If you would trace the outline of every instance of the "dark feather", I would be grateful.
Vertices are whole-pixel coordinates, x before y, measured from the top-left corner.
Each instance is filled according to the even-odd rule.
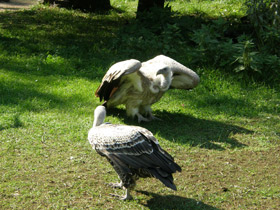
[[[108,154],[107,157],[111,159],[122,171],[127,173],[131,169],[144,169],[150,172],[152,176],[158,179],[165,185],[171,189],[176,190],[176,186],[174,185],[173,180],[172,173],[174,173],[181,170],[180,166],[175,163],[170,155],[165,151],[160,148],[159,149],[159,145],[149,139],[141,133],[135,138],[133,142],[127,141],[129,142],[124,143],[119,147],[114,144],[110,145],[109,144],[105,145],[103,152],[104,154]],[[138,144],[132,144],[136,142]]]
[[[110,68],[106,74],[104,76],[101,83],[95,92],[95,96],[100,98],[100,103],[102,100],[107,101],[108,101],[116,91],[117,90],[121,80],[124,75],[127,75],[132,73],[136,71],[141,67],[141,63],[139,61],[135,60],[131,60],[123,61],[115,64],[112,66]]]
[[[156,169],[149,169],[149,171],[153,174],[155,178],[159,179],[164,185],[176,191],[177,189],[174,183],[173,182],[173,178],[171,174],[169,176],[165,177],[161,176],[157,171]]]
[[[111,78],[108,80],[106,80],[102,82],[96,91],[95,94],[96,97],[99,97],[101,103],[102,100],[107,101],[111,98],[109,97],[113,95],[112,94],[113,89],[118,87],[120,80],[120,78],[114,79],[116,78]]]
[[[102,124],[101,126],[93,127],[89,134],[89,140],[97,152],[103,156],[106,156],[109,161],[112,165],[122,181],[123,184],[126,188],[135,186],[135,181],[140,177],[154,177],[158,179],[166,186],[176,191],[176,187],[173,182],[173,178],[172,174],[177,171],[181,171],[181,167],[175,163],[173,157],[160,147],[157,140],[150,131],[144,128],[136,126],[131,126],[107,124]]]

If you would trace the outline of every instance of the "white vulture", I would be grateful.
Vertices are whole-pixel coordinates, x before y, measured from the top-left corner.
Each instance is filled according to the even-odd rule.
[[[113,187],[126,189],[126,192],[124,196],[114,195],[123,200],[132,199],[130,192],[136,185],[136,180],[140,178],[153,177],[157,178],[166,186],[176,191],[176,187],[173,181],[172,172],[181,171],[181,167],[175,163],[173,157],[160,147],[158,140],[153,135],[150,131],[144,128],[137,126],[119,125],[107,123],[103,123],[106,116],[106,108],[103,106],[98,106],[94,112],[94,118],[93,127],[89,130],[88,139],[91,145],[101,156],[105,156],[117,173],[120,179],[120,183],[110,183],[109,185]]]
[[[197,86],[200,80],[199,76],[195,72],[169,57],[163,55],[159,55],[148,61],[141,63],[140,61],[133,59],[122,61],[112,65],[104,76],[101,83],[95,93],[95,96],[100,98],[100,101],[104,100],[103,105],[108,108],[117,106],[123,103],[126,107],[127,115],[133,117],[138,116],[138,122],[145,121],[149,121],[157,118],[152,115],[151,105],[158,101],[168,89],[173,88],[189,90]]]

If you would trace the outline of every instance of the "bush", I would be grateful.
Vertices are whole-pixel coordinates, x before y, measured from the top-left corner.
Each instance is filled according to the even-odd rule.
[[[182,18],[181,15],[171,11],[170,7],[167,6],[163,9],[155,8],[151,9],[151,12],[146,12],[145,15],[141,15],[141,18],[133,20],[133,22],[127,25],[119,30],[115,39],[112,44],[113,49],[118,51],[118,52],[127,56],[135,56],[141,54],[145,55],[145,59],[152,56],[159,54],[164,54],[168,55],[180,54],[188,46],[188,42],[190,42],[188,34],[192,33],[190,29],[196,25],[196,21],[193,20],[193,18]]]
[[[230,28],[230,24],[222,18],[203,25],[200,29],[194,30],[192,35],[192,39],[195,43],[197,47],[195,49],[193,53],[193,62],[202,65],[211,65],[238,74],[242,78],[249,77],[268,82],[279,82],[280,59],[278,54],[273,54],[271,49],[265,49],[269,47],[258,48],[257,44],[257,39],[250,32],[250,30],[236,37],[232,37],[224,36]],[[279,38],[275,37],[279,43]],[[270,34],[266,34],[266,36],[271,36]]]
[[[280,5],[280,0],[246,0],[245,4],[248,8],[247,13],[248,18],[250,22],[254,27],[254,31],[257,39],[257,44],[259,48],[265,48],[268,52],[273,53],[277,53],[278,56],[280,56],[280,52],[279,52],[278,48],[280,41],[279,42],[280,32],[280,10],[279,3]]]
[[[224,18],[220,18],[216,20],[210,20],[199,18],[192,16],[185,16],[172,12],[168,6],[163,10],[155,9],[145,15],[122,28],[118,33],[112,44],[112,48],[122,55],[141,59],[145,59],[158,54],[165,54],[171,56],[181,57],[190,68],[209,66],[237,74],[240,78],[251,78],[270,83],[279,83],[280,59],[280,53],[279,49],[280,43],[280,35],[277,23],[278,19],[277,6],[270,1],[269,11],[276,11],[273,19],[263,7],[257,4],[248,8],[248,16],[240,20],[235,18],[228,20]],[[255,16],[263,11],[263,16],[266,20]],[[258,23],[252,22],[254,18],[258,18]],[[139,54],[144,56],[139,58]]]

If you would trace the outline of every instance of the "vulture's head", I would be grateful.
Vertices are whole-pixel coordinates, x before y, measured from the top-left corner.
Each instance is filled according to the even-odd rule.
[[[95,127],[101,125],[103,123],[106,116],[106,108],[103,106],[97,106],[97,107],[94,112],[94,118],[93,127]]]
[[[172,80],[172,72],[169,66],[164,66],[157,70],[155,79],[154,80],[154,86],[157,86],[160,92],[161,91],[167,91],[169,88],[171,84]]]

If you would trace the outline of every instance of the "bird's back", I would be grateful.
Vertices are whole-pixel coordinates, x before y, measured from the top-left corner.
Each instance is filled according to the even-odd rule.
[[[138,144],[146,139],[143,139],[143,135],[147,137],[147,139],[152,139],[155,143],[158,143],[156,139],[153,136],[151,132],[144,128],[137,126],[115,125],[117,124],[103,124],[100,126],[91,128],[88,135],[88,139],[91,145],[95,147],[96,148],[115,148],[122,147],[125,145],[132,147],[134,145],[138,143]]]

